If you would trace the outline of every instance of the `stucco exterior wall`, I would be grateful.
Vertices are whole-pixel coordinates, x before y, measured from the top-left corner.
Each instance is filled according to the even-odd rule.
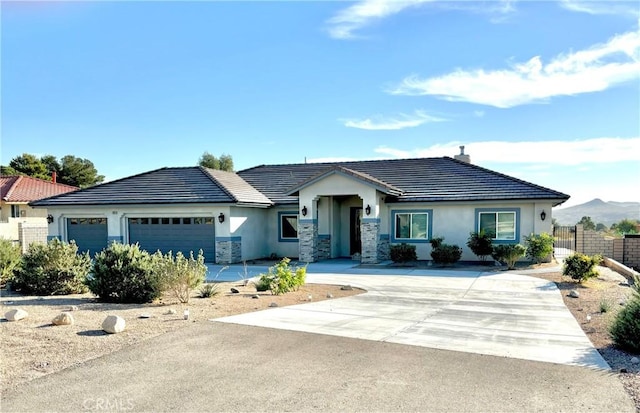
[[[266,209],[239,207],[229,209],[230,216],[229,221],[231,239],[241,239],[241,252],[242,260],[248,260],[262,258],[266,257],[270,255],[267,241],[268,235],[268,223],[270,215],[270,211]]]
[[[476,231],[476,208],[502,209],[506,208],[519,210],[518,219],[518,237],[516,242],[524,244],[524,237],[532,233],[551,232],[551,205],[542,205],[534,203],[499,203],[479,202],[471,204],[449,204],[437,203],[421,204],[417,203],[405,204],[391,204],[387,205],[389,212],[386,219],[391,219],[391,211],[414,210],[428,209],[432,210],[432,237],[444,237],[444,243],[459,245],[463,250],[461,260],[475,261],[477,258],[466,245],[470,232]],[[430,260],[431,247],[428,242],[408,242],[416,246],[416,252],[419,260]],[[540,219],[539,212],[543,206],[547,208],[547,216],[544,222]],[[391,241],[391,245],[399,243]],[[382,227],[380,233],[384,233]],[[387,230],[391,225],[387,225]]]
[[[265,226],[265,232],[264,236],[265,244],[265,251],[263,257],[267,257],[273,254],[275,254],[280,257],[286,257],[293,258],[299,256],[299,242],[295,240],[279,241],[279,232],[280,218],[279,213],[286,213],[297,214],[298,210],[297,205],[290,205],[274,208],[267,210]]]

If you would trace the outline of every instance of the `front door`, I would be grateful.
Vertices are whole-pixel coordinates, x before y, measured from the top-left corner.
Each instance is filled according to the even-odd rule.
[[[361,223],[363,212],[363,207],[351,207],[350,212],[350,255],[357,253],[361,253]]]

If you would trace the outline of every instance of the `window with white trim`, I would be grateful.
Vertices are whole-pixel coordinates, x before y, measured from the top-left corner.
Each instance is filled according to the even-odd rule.
[[[479,225],[478,232],[483,230],[486,234],[490,235],[493,240],[516,240],[516,213],[513,211],[497,211],[495,212],[479,212]]]
[[[294,240],[298,238],[298,215],[292,214],[280,214],[280,234],[282,239]]]
[[[428,239],[428,213],[423,212],[417,213],[395,213],[395,239],[400,240],[406,240],[417,239],[424,240]]]

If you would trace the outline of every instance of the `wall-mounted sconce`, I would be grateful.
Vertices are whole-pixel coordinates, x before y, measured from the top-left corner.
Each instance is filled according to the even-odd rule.
[[[546,218],[546,213],[544,210],[540,213],[540,217],[543,222]]]
[[[365,211],[366,215],[370,215],[371,211],[371,209],[370,205],[367,205],[365,209]]]
[[[225,219],[225,217],[224,213],[221,212],[218,216],[218,219],[219,223],[223,223]]]
[[[49,214],[48,213],[46,220],[47,218],[47,222],[50,224],[54,222],[54,218],[53,215]]]
[[[306,206],[303,206],[302,210],[301,211],[303,216],[306,216],[308,211]]]

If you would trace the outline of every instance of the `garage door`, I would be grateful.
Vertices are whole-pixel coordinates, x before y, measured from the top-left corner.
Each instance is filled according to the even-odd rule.
[[[74,240],[78,247],[79,252],[89,251],[90,255],[93,257],[95,253],[102,251],[107,245],[107,218],[67,218],[67,237],[69,241]]]
[[[159,250],[165,253],[171,251],[175,254],[179,251],[188,257],[191,250],[196,255],[201,248],[207,262],[215,262],[214,217],[204,217],[160,218],[154,217],[152,218],[129,218],[129,243],[138,243],[140,248],[152,253]]]

